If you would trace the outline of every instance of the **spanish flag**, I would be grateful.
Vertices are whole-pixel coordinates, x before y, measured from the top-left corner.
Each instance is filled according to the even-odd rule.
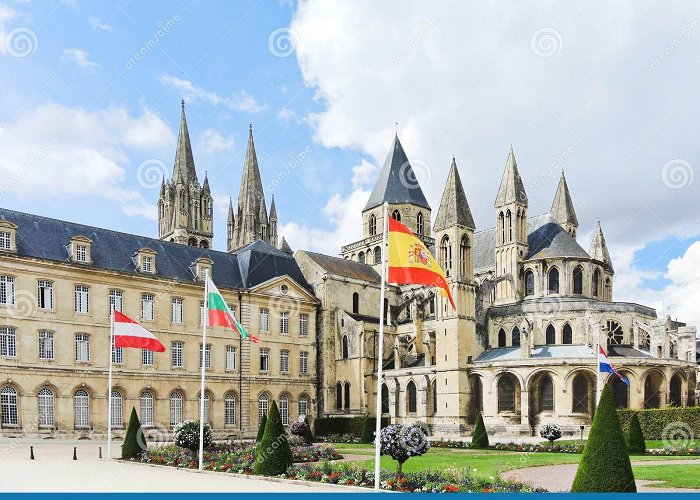
[[[447,296],[453,308],[457,309],[447,284],[445,273],[423,243],[405,226],[389,216],[388,247],[388,282],[396,284],[419,284],[441,288]]]

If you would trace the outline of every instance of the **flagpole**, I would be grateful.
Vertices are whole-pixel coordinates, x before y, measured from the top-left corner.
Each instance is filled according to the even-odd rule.
[[[204,412],[205,390],[205,377],[206,355],[206,337],[208,318],[208,270],[205,268],[204,273],[205,288],[204,286],[204,304],[205,314],[202,323],[202,335],[201,362],[201,377],[200,400],[200,422],[199,445],[199,462],[198,467],[200,471],[203,470],[203,460],[204,424]]]
[[[114,329],[114,305],[110,303],[110,331],[109,354],[109,364],[108,387],[107,397],[108,399],[108,415],[107,424],[108,428],[107,433],[108,434],[107,441],[107,460],[111,460],[112,427],[111,398],[112,387],[113,357]]]
[[[601,394],[600,379],[601,374],[600,369],[600,351],[601,347],[600,342],[600,328],[599,326],[597,333],[596,359],[597,360],[596,367],[597,380],[596,381],[596,407],[599,403],[600,397]]]
[[[380,310],[379,327],[378,350],[376,402],[376,408],[375,413],[376,417],[375,438],[375,465],[374,470],[375,478],[374,489],[379,491],[380,485],[380,438],[381,432],[382,398],[381,393],[383,370],[383,340],[385,316],[385,286],[386,268],[388,253],[387,245],[388,227],[388,203],[383,203],[383,225],[382,250],[381,278],[380,283]]]

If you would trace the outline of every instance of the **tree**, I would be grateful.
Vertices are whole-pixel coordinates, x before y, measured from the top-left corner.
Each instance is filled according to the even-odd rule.
[[[256,438],[256,443],[259,443],[263,436],[266,424],[267,418],[267,414],[263,414],[263,415],[260,421],[258,430]]]
[[[429,450],[431,446],[428,440],[428,434],[424,424],[417,423],[407,426],[403,426],[399,424],[390,425],[382,429],[380,435],[380,453],[383,455],[390,455],[397,463],[397,479],[402,478],[402,467],[404,462],[413,456],[420,456],[424,454]]]
[[[313,434],[311,430],[311,425],[309,421],[307,416],[304,416],[304,421],[306,425],[306,430],[304,436],[303,436],[305,440],[308,444],[312,444],[314,440],[314,438]]]
[[[280,416],[278,408],[275,401],[273,401],[268,414],[264,432],[262,438],[258,444],[254,470],[256,474],[270,476],[277,476],[285,472],[292,463],[292,454]]]
[[[122,447],[122,459],[130,459],[139,457],[143,451],[147,451],[147,444],[145,436],[142,431],[140,422],[137,415],[135,408],[132,407],[132,410],[128,424],[126,433]]]
[[[368,416],[364,419],[360,439],[360,443],[370,444],[374,442],[375,433],[376,429],[376,417]]]
[[[200,421],[186,420],[176,426],[174,432],[174,442],[176,445],[189,450],[193,459],[198,459],[200,430]],[[212,433],[209,423],[205,423],[203,437],[203,450],[212,445]]]
[[[313,436],[310,430],[310,426],[305,416],[304,419],[295,421],[290,425],[290,433],[303,439],[305,443],[310,444],[313,442]]]
[[[478,416],[476,424],[472,435],[472,439],[470,447],[474,449],[489,449],[489,441],[487,431],[486,431],[483,419],[483,415],[480,413]]]
[[[540,436],[550,442],[550,451],[553,447],[554,441],[561,438],[562,434],[561,427],[557,424],[551,423],[542,425],[540,429]]]
[[[623,431],[613,402],[611,388],[605,384],[592,424],[586,445],[583,452],[572,487],[572,492],[636,492],[636,486]]]
[[[646,449],[645,439],[643,433],[638,417],[637,413],[634,413],[630,420],[627,438],[627,442],[628,452],[631,454],[637,454],[642,455],[645,453]]]

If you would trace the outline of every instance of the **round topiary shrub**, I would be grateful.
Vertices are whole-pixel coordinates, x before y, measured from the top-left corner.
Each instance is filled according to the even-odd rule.
[[[553,423],[548,423],[542,425],[540,429],[540,436],[550,442],[550,449],[554,448],[553,447],[554,441],[560,439],[562,435],[561,427],[557,424]]]
[[[420,456],[426,453],[431,447],[428,437],[427,427],[423,424],[418,423],[405,426],[399,424],[389,425],[381,430],[380,439],[380,453],[383,455],[390,455],[397,463],[397,478],[402,477],[402,467],[404,462],[413,456]]]
[[[132,410],[128,424],[123,444],[122,445],[122,458],[127,460],[139,457],[147,448],[146,438],[142,431],[140,422],[137,415],[135,408],[132,407]]]
[[[471,443],[470,448],[479,449],[489,449],[489,442],[488,435],[486,431],[483,419],[483,415],[480,413],[478,416],[476,424],[472,435],[472,439]]]
[[[178,446],[189,450],[194,460],[198,457],[199,448],[200,426],[200,421],[186,420],[177,425],[174,430],[174,443]],[[205,422],[203,436],[204,436],[203,445],[204,450],[212,445],[212,434],[210,425]]]
[[[258,444],[254,469],[255,473],[259,475],[272,476],[277,476],[284,473],[292,463],[292,454],[276,403],[277,402],[273,401],[268,414],[264,432],[262,438]]]
[[[630,420],[627,438],[628,453],[642,455],[646,453],[646,447],[644,435],[636,412],[634,413]]]

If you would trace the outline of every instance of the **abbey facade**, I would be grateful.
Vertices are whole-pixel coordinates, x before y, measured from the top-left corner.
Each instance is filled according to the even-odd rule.
[[[426,422],[435,436],[467,436],[480,412],[492,432],[521,435],[533,434],[543,422],[558,422],[570,433],[590,424],[596,400],[596,345],[600,342],[613,363],[630,381],[629,387],[606,375],[601,383],[611,383],[617,406],[637,408],[696,405],[696,329],[657,315],[651,307],[613,301],[614,267],[599,223],[587,251],[577,241],[578,219],[563,173],[549,213],[532,216],[513,150],[509,152],[494,206],[494,227],[478,231],[454,159],[435,217],[397,136],[362,214],[363,238],[341,247],[339,257],[292,249],[277,231],[278,221],[274,198],[268,211],[251,127],[237,202],[229,201],[226,252],[213,250],[213,203],[208,178],[198,181],[183,104],[172,177],[163,181],[158,201],[158,238],[132,235],[0,208],[0,436],[103,437],[106,430],[108,401],[111,397],[114,433],[120,436],[133,406],[153,437],[167,439],[176,423],[198,417],[200,367],[206,366],[205,412],[217,438],[254,437],[260,419],[274,399],[286,424],[300,417],[373,415],[377,398],[376,370],[381,362],[384,372],[380,393],[382,413],[396,422]],[[445,271],[457,309],[430,287],[387,285],[385,317],[379,318],[384,203],[389,204],[389,215],[405,224],[432,250]],[[203,274],[207,271],[243,325],[262,341],[255,345],[222,328],[210,328],[202,346]],[[110,306],[142,323],[167,347],[164,353],[110,347]],[[115,366],[113,387],[108,388],[107,371],[110,355]],[[383,341],[384,359],[377,359],[379,341]],[[385,324],[383,340],[377,335],[381,321]]]

